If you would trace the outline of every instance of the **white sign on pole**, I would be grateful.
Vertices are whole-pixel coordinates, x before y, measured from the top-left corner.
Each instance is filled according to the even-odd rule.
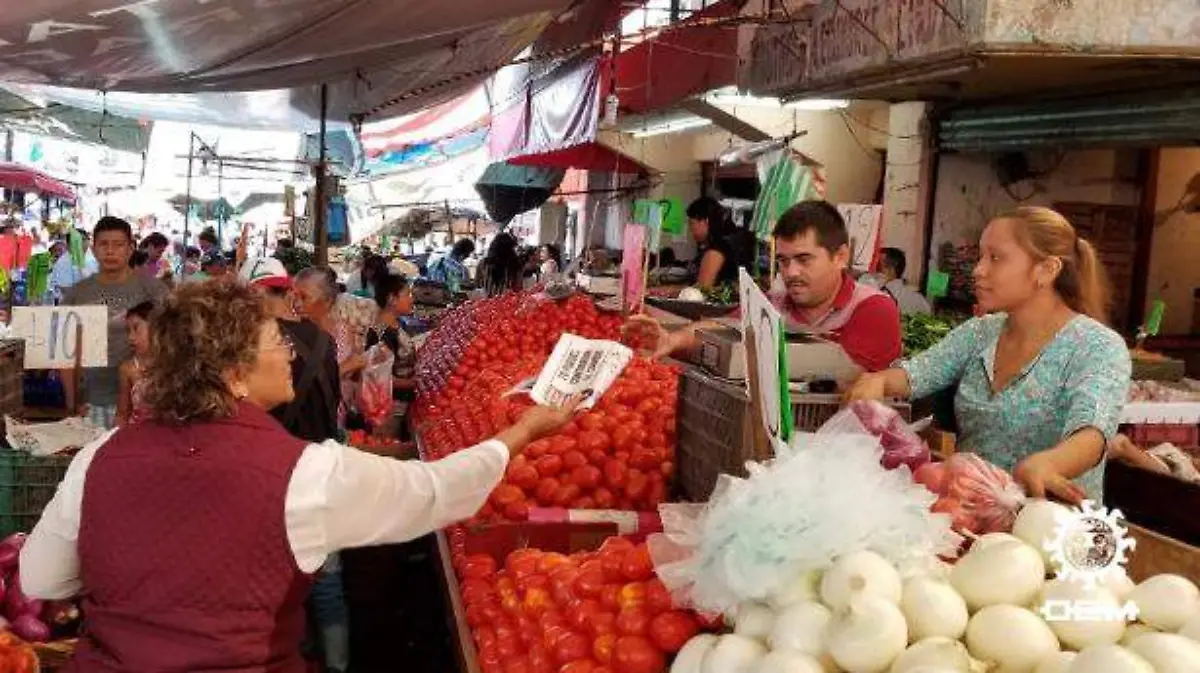
[[[739,269],[739,283],[742,311],[742,329],[743,343],[748,356],[753,350],[757,377],[757,389],[762,420],[772,444],[784,443],[786,432],[782,424],[781,378],[779,350],[784,333],[784,323],[781,315],[745,269]]]
[[[15,307],[12,315],[11,336],[25,340],[25,369],[62,369],[75,367],[76,359],[76,334],[78,326],[82,326],[82,367],[108,367],[108,351],[107,308],[103,306],[39,306],[35,307]]]

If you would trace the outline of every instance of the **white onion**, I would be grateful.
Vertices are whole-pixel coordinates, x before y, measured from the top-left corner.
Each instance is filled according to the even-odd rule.
[[[1103,644],[1114,644],[1120,641],[1126,629],[1126,622],[1114,619],[1091,621],[1083,621],[1075,619],[1058,619],[1047,623],[1065,648],[1078,651],[1092,645]],[[1104,606],[1114,611],[1119,610],[1120,604],[1114,595],[1105,588],[1089,589],[1080,583],[1072,581],[1055,580],[1046,584],[1042,593],[1042,603],[1050,600],[1076,602],[1088,602]]]
[[[771,634],[775,619],[775,614],[769,607],[756,603],[744,603],[737,611],[735,631],[736,634],[766,642],[767,637]]]
[[[965,646],[960,642],[951,638],[935,637],[921,640],[908,648],[894,661],[890,669],[890,673],[907,673],[923,667],[935,667],[958,673],[971,673],[972,660]]]
[[[889,562],[874,552],[862,551],[846,555],[836,560],[830,569],[822,577],[820,591],[822,602],[835,611],[844,610],[856,596],[875,596],[896,604],[900,602],[902,594],[902,584],[899,573]]]
[[[826,643],[828,628],[833,619],[833,615],[825,606],[815,602],[805,602],[792,606],[777,616],[771,633],[767,641],[772,650],[790,650],[819,658],[826,650]]]
[[[700,634],[691,638],[678,652],[670,668],[670,673],[701,673],[702,665],[705,658],[718,642],[718,637],[711,634]]]
[[[904,650],[908,642],[907,629],[903,615],[895,604],[887,599],[875,596],[858,596],[852,600],[846,612],[838,616],[830,627],[828,641],[829,654],[837,665],[853,673],[883,673]]]
[[[1147,579],[1135,587],[1129,598],[1138,606],[1139,620],[1159,630],[1166,631],[1175,631],[1182,627],[1185,621],[1200,610],[1200,590],[1189,580],[1181,576],[1172,574],[1160,574]]]
[[[756,673],[825,673],[824,667],[815,659],[807,655],[795,652],[779,650],[770,652],[760,660]]]
[[[1126,573],[1123,568],[1117,568],[1103,577],[1102,582],[1104,587],[1111,591],[1118,601],[1126,601],[1136,586]]]
[[[761,660],[767,653],[766,647],[758,640],[735,634],[727,634],[720,637],[714,647],[703,659],[701,667],[701,673],[753,673]]]
[[[997,543],[1004,542],[1013,542],[1021,540],[1012,534],[1000,532],[992,532],[980,536],[971,543],[970,551],[983,550]]]
[[[1124,648],[1117,645],[1098,645],[1086,649],[1078,654],[1067,669],[1065,673],[1155,673],[1153,667],[1139,656]]]
[[[1155,629],[1139,622],[1135,622],[1127,625],[1125,632],[1118,644],[1128,647],[1133,640],[1142,635],[1149,633],[1158,633]]]
[[[819,590],[822,573],[816,570],[812,570],[798,575],[789,582],[768,597],[768,603],[775,611],[780,612],[791,606],[799,603],[819,600]]]
[[[927,638],[938,636],[956,639],[961,637],[965,631],[969,617],[965,601],[948,583],[929,578],[913,578],[904,583],[901,608],[908,624],[910,641],[914,642]]]
[[[1039,617],[1027,609],[1011,605],[993,605],[982,609],[971,618],[966,633],[966,640],[969,651],[974,658],[996,665],[998,671],[1002,673],[1028,673],[1052,653],[1060,649],[1059,643],[1050,627]]]
[[[1077,655],[1075,652],[1055,652],[1040,662],[1033,673],[1066,673],[1070,664]]]
[[[1187,619],[1177,633],[1200,643],[1200,611]]]
[[[1200,644],[1181,635],[1161,633],[1139,635],[1129,646],[1129,650],[1145,659],[1157,673],[1200,673]]]
[[[1050,566],[1051,558],[1045,547],[1053,540],[1057,530],[1059,517],[1071,516],[1071,510],[1060,504],[1045,500],[1038,499],[1029,501],[1020,511],[1014,522],[1012,534],[1040,552],[1046,565]]]
[[[992,605],[1029,606],[1037,597],[1045,581],[1045,566],[1040,553],[1021,541],[1000,541],[981,549],[973,549],[956,564],[950,575],[951,584],[965,600],[972,612]]]
[[[956,669],[949,669],[937,666],[919,666],[909,670],[905,673],[956,673]]]

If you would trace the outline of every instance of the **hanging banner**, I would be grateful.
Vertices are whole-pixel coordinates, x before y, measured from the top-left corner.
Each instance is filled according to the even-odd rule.
[[[645,286],[644,277],[645,246],[647,241],[647,228],[641,225],[630,223],[624,227],[623,236],[621,274],[621,286],[622,308],[630,312],[635,312],[641,309]]]
[[[821,198],[814,176],[814,171],[794,158],[789,151],[780,150],[765,154],[757,160],[758,172],[762,188],[755,204],[751,228],[760,240],[767,240],[775,224],[782,215],[795,204],[803,200]]]

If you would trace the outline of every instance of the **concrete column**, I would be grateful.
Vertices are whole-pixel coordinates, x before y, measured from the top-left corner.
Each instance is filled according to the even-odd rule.
[[[926,257],[925,222],[927,209],[932,207],[925,195],[933,191],[927,183],[932,177],[932,159],[930,127],[926,119],[927,105],[919,102],[905,102],[890,106],[884,196],[883,247],[894,247],[903,250],[907,258],[906,281],[914,287],[923,288],[924,280],[921,276],[922,260]]]

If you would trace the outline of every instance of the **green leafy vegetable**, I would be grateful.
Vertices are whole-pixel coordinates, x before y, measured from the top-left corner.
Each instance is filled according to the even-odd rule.
[[[952,329],[966,320],[966,316],[955,314],[917,314],[902,316],[902,337],[905,357],[925,351],[943,339]]]

